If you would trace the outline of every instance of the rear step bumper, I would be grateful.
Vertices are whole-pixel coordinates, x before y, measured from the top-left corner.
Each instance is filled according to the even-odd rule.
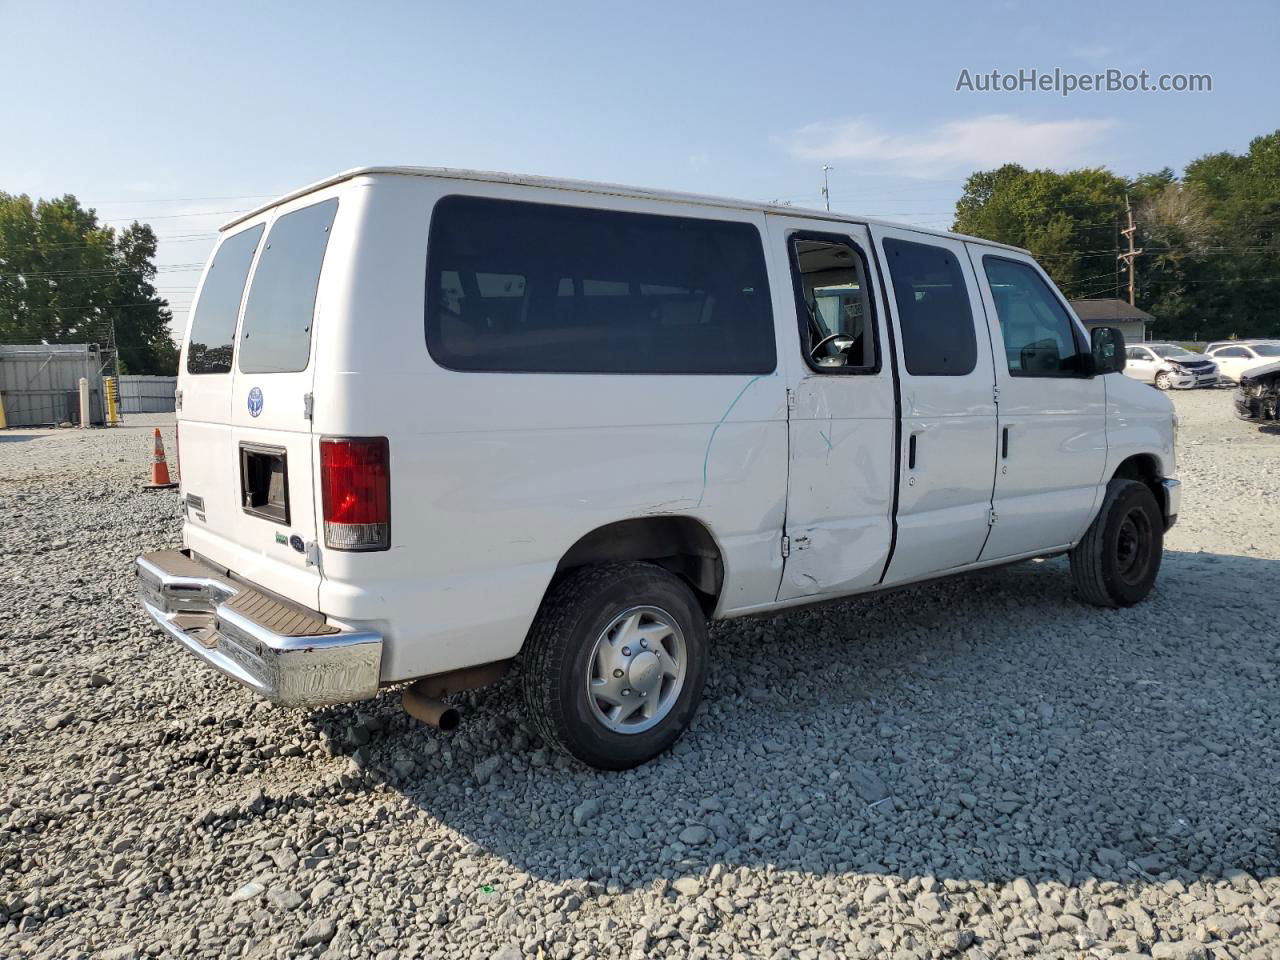
[[[378,633],[345,631],[327,623],[321,614],[290,606],[244,583],[235,580],[190,555],[187,551],[167,550],[147,554],[136,559],[140,598],[148,614],[166,633],[207,664],[279,705],[313,707],[372,698],[378,692],[383,638]]]

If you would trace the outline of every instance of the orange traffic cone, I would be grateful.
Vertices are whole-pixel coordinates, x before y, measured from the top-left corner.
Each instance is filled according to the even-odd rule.
[[[176,487],[177,483],[171,480],[164,451],[160,429],[156,428],[154,434],[154,453],[151,474],[151,482],[144,485],[143,489],[166,489]]]

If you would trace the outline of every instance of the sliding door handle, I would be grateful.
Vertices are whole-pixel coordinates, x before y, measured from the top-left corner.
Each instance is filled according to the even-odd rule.
[[[909,436],[908,465],[908,470],[914,470],[916,466],[917,434],[913,433]]]
[[[1002,434],[1001,453],[1002,459],[1007,459],[1009,452],[1009,439],[1010,429],[1008,425],[1003,428]]]

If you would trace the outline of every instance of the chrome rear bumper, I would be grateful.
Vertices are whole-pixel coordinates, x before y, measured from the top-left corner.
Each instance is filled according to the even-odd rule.
[[[147,613],[171,637],[209,665],[275,703],[287,706],[312,707],[372,698],[378,691],[383,639],[378,633],[347,631],[328,624],[322,614],[294,608],[225,575],[187,553],[170,550],[143,555],[136,560],[140,598]]]

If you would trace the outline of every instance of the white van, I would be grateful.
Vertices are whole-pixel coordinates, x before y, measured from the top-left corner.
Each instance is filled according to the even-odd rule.
[[[360,168],[299,190],[226,225],[200,286],[180,362],[178,428],[185,547],[138,558],[141,595],[155,622],[204,661],[280,704],[310,706],[369,698],[398,683],[411,713],[448,727],[457,717],[438,697],[497,678],[517,656],[529,717],[549,743],[598,768],[626,768],[654,756],[678,738],[699,703],[708,664],[707,620],[763,613],[1068,551],[1076,592],[1095,605],[1131,605],[1148,595],[1160,565],[1163,535],[1178,513],[1174,416],[1168,398],[1124,376],[1124,339],[1112,328],[1086,333],[1061,295],[1025,250],[857,217],[615,186],[443,169]]]

